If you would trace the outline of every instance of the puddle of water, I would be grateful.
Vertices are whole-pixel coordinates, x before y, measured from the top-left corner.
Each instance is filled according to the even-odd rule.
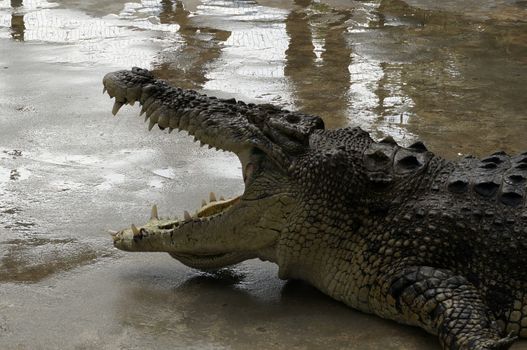
[[[162,189],[164,186],[165,181],[163,179],[157,178],[153,178],[148,181],[148,186],[152,188],[158,189]]]
[[[67,5],[43,1],[0,1],[0,33],[15,40],[74,45],[76,50],[68,50],[59,57],[66,62],[109,62],[124,67],[135,65],[153,68],[156,74],[181,86],[222,92],[251,100],[269,102],[323,116],[329,127],[360,125],[379,137],[387,133],[407,142],[422,136],[434,149],[450,157],[468,152],[476,146],[476,153],[488,152],[496,148],[517,149],[522,140],[520,130],[527,128],[521,114],[527,107],[523,97],[527,92],[521,76],[527,74],[527,17],[517,16],[527,11],[521,2],[487,1],[470,5],[456,1],[443,2],[386,0],[362,2],[336,7],[324,3],[296,0],[294,8],[275,7],[272,3],[264,5],[251,1],[237,2],[217,0],[206,0],[187,6],[184,2],[159,1],[123,2],[120,9],[110,14],[89,15]],[[498,126],[502,119],[522,126],[505,132]],[[477,131],[482,128],[496,134],[482,140]]]
[[[47,57],[47,61],[80,64],[109,63],[115,66],[129,67],[134,65],[146,67],[151,67],[152,60],[155,55],[163,46],[169,44],[179,29],[177,25],[160,23],[156,15],[160,5],[158,1],[144,1],[140,3],[126,3],[120,13],[110,13],[103,17],[95,17],[71,8],[58,8],[59,4],[42,1],[5,1],[0,1],[0,38],[11,38],[18,41],[31,42],[45,42],[49,44],[66,44],[76,48],[64,50],[59,55],[50,53]],[[144,35],[145,31],[154,32],[156,36]]]
[[[218,153],[213,157],[209,157],[196,160],[191,164],[189,166],[189,171],[205,175],[208,177],[228,180],[229,179],[238,180],[240,184],[243,184],[241,165],[237,157],[227,153]]]
[[[105,174],[104,177],[105,181],[98,185],[96,187],[101,190],[107,190],[112,188],[117,185],[121,184],[125,182],[125,175],[116,173]]]
[[[97,258],[96,252],[91,249],[71,240],[42,238],[30,238],[19,240],[8,240],[0,243],[1,250],[0,261],[0,283],[11,282],[37,282],[56,273],[72,269],[89,263]],[[32,226],[32,223],[17,223],[21,226]]]
[[[152,172],[157,175],[164,178],[169,179],[174,179],[176,173],[174,168],[168,167],[169,168],[159,169],[154,169]]]
[[[489,153],[500,148],[515,152],[526,148],[527,5],[520,1],[442,1],[427,0],[326,1],[292,0],[293,5],[274,1],[0,1],[0,44],[9,42],[9,47],[25,57],[23,70],[5,54],[0,57],[0,123],[11,126],[19,139],[7,138],[13,145],[0,144],[0,282],[38,282],[83,265],[88,265],[108,254],[111,244],[101,227],[119,227],[133,218],[145,218],[151,203],[159,203],[163,216],[198,207],[202,197],[214,190],[219,195],[239,193],[242,186],[240,163],[231,155],[200,150],[182,137],[159,132],[146,136],[128,123],[141,123],[131,119],[100,122],[98,112],[102,103],[108,116],[112,105],[100,96],[100,76],[96,81],[74,71],[93,70],[90,74],[135,65],[151,68],[157,76],[181,86],[259,102],[269,102],[323,116],[328,127],[360,125],[378,137],[387,133],[404,142],[423,137],[435,152],[453,158],[459,153]],[[97,281],[94,289],[108,291],[110,279],[126,296],[106,296],[102,302],[115,308],[115,300],[123,301],[117,312],[104,310],[104,316],[120,331],[102,339],[129,339],[126,332],[156,342],[166,334],[166,344],[173,344],[173,334],[189,334],[188,329],[203,329],[204,346],[230,344],[230,340],[208,333],[212,326],[224,332],[238,328],[247,309],[255,309],[252,319],[264,322],[246,330],[251,346],[254,336],[260,336],[260,345],[291,338],[291,332],[327,325],[318,335],[331,334],[331,342],[339,337],[336,325],[352,311],[346,309],[336,319],[332,312],[310,325],[312,313],[306,313],[303,296],[289,297],[282,283],[272,279],[276,272],[257,265],[247,271],[247,276],[264,272],[266,277],[254,282],[227,276],[219,280],[190,276],[189,269],[175,277],[173,266],[157,257],[130,256],[131,265],[116,272],[113,264],[103,282]],[[49,68],[50,75],[39,75],[38,89],[28,89],[25,79],[7,74],[13,67],[25,72],[26,67]],[[75,294],[64,315],[74,314],[72,307],[84,312],[73,287],[63,287],[57,295]],[[417,332],[394,327],[393,335],[401,343],[385,342],[397,349]],[[246,303],[234,314],[227,307],[217,307],[218,294],[230,304],[234,298]],[[82,333],[78,344],[98,344],[99,334]],[[359,321],[352,340],[364,340],[364,325]],[[18,329],[0,316],[0,345],[5,328]],[[310,315],[299,323],[286,321],[291,314]],[[57,337],[47,329],[36,333],[37,345],[43,336]],[[48,318],[57,324],[78,324],[61,317]],[[269,318],[269,305],[274,313],[282,312],[280,323]],[[160,294],[148,288],[155,282],[164,283]],[[76,100],[54,102],[58,95],[74,96]],[[430,343],[430,337],[417,341],[416,350]],[[99,313],[84,328],[92,331]],[[317,295],[321,310],[329,305]],[[369,343],[375,341],[377,334],[365,335]],[[195,344],[195,332],[184,344]],[[139,274],[143,286],[132,285]],[[32,297],[35,289],[29,289],[22,295]],[[167,290],[173,299],[167,310]],[[141,271],[142,263],[157,262]],[[289,304],[301,305],[292,314]],[[338,344],[365,344],[350,340]],[[288,345],[303,344],[301,338]]]
[[[5,183],[10,179],[11,169],[7,169],[7,168],[0,167],[0,184]]]
[[[53,153],[46,151],[37,153],[29,152],[28,151],[27,158],[40,162],[61,166],[90,166],[101,162],[101,160],[98,156],[92,155],[71,154],[65,153],[62,154],[58,153]]]

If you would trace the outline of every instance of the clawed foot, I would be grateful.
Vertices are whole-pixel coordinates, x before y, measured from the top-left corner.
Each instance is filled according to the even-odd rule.
[[[518,338],[516,335],[515,337],[513,332],[511,332],[505,337],[501,339],[493,341],[491,340],[486,341],[482,344],[479,344],[472,347],[469,347],[469,349],[474,350],[505,350],[509,349],[512,345]]]
[[[496,350],[502,350],[509,349],[512,345],[518,338],[517,336],[514,336],[514,332],[511,332],[505,337],[495,342],[489,349]]]

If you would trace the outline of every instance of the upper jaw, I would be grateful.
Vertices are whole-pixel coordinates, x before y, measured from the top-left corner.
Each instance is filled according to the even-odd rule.
[[[243,102],[234,103],[230,100],[221,100],[200,94],[193,90],[185,90],[170,86],[166,81],[155,79],[149,71],[134,67],[131,71],[125,70],[108,73],[103,78],[104,92],[108,93],[111,98],[116,98],[111,112],[116,115],[122,106],[126,104],[133,104],[138,101],[142,107],[140,115],[145,114],[145,122],[149,120],[149,131],[156,125],[161,129],[168,128],[170,133],[174,129],[185,130],[203,145],[209,145],[209,147],[233,152],[237,154],[253,147],[254,141],[259,139],[259,132],[256,127],[248,122],[246,118],[239,113],[237,106],[246,106]]]
[[[108,73],[103,77],[103,93],[106,92],[112,97],[116,97],[116,102],[124,104],[125,103],[133,103],[141,98],[143,87],[154,81],[154,77],[149,71],[135,67],[130,71],[124,70]],[[117,113],[118,109],[114,112],[114,116]]]
[[[131,71],[124,70],[106,74],[103,80],[104,89],[115,101],[112,111],[114,116],[124,104],[133,104],[138,100],[142,106],[141,115],[145,113],[151,130],[156,124],[161,128],[185,130],[204,144],[238,154],[244,150],[256,148],[265,153],[272,162],[284,171],[288,170],[295,155],[304,152],[309,143],[309,136],[314,130],[324,128],[323,120],[318,117],[306,115],[269,105],[246,104],[234,99],[219,99],[201,94],[191,90],[185,90],[171,86],[163,80],[155,79],[149,71],[134,67]]]

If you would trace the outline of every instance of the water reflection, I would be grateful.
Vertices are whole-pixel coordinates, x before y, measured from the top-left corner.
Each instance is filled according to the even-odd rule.
[[[31,283],[40,281],[54,274],[76,268],[94,262],[97,258],[97,252],[75,240],[71,239],[51,239],[47,237],[43,238],[33,235],[18,239],[13,239],[0,242],[0,283],[11,282],[27,282]]]
[[[437,152],[449,157],[468,152],[482,154],[501,148],[512,152],[525,148],[524,141],[527,86],[522,78],[527,75],[527,11],[524,2],[486,1],[472,5],[470,13],[461,11],[464,5],[456,0],[438,3],[425,0],[391,0],[354,2],[337,8],[319,1],[296,0],[291,8],[246,1],[205,0],[193,2],[191,11],[182,0],[161,0],[124,3],[118,15],[91,17],[73,9],[57,8],[57,4],[44,1],[28,2],[13,0],[0,2],[0,26],[9,29],[8,37],[16,41],[33,40],[75,44],[77,49],[65,52],[60,59],[67,62],[110,62],[124,68],[133,65],[153,67],[157,75],[183,87],[219,91],[242,98],[269,102],[323,116],[329,128],[351,124],[361,126],[379,137],[389,133],[399,140],[422,138]]]
[[[525,143],[527,100],[521,97],[527,95],[527,87],[520,77],[527,75],[527,67],[524,62],[527,57],[527,43],[526,39],[527,22],[494,22],[447,11],[422,9],[408,6],[407,2],[398,0],[382,1],[379,11],[384,12],[386,38],[378,44],[389,48],[398,43],[398,53],[383,54],[386,65],[393,67],[399,61],[396,75],[383,74],[385,79],[392,84],[400,81],[399,87],[410,103],[405,104],[411,117],[406,129],[424,138],[433,149],[447,157],[455,157],[457,153],[475,153],[480,155],[500,149],[510,152],[517,152],[527,147]],[[493,15],[503,14],[502,7],[498,6]],[[382,53],[382,49],[377,49],[377,56]]]
[[[169,49],[160,53],[157,60],[158,62],[154,64],[154,73],[158,76],[171,81],[181,87],[195,89],[202,88],[207,80],[206,76],[208,66],[218,58],[221,54],[221,46],[231,35],[230,31],[197,26],[193,24],[190,17],[191,12],[186,9],[182,1],[162,0],[159,17],[161,24],[178,24],[180,37],[175,49]]]
[[[25,29],[24,16],[23,14],[17,14],[16,9],[23,6],[23,0],[11,0],[11,6],[13,9],[11,17],[11,35],[14,40],[23,41],[24,39],[24,33]]]
[[[330,127],[345,126],[348,122],[347,118],[349,98],[348,92],[350,75],[348,68],[351,62],[351,49],[346,40],[346,22],[351,18],[351,10],[334,10],[327,6],[321,5],[311,1],[298,0],[294,2],[301,9],[291,11],[286,20],[286,31],[289,37],[289,45],[286,51],[286,62],[284,73],[290,80],[293,86],[295,103],[302,111],[323,116],[326,120],[326,124]],[[322,105],[321,100],[327,101]]]
[[[224,43],[221,54],[218,60],[209,66],[207,75],[208,81],[203,88],[236,95],[240,98],[256,100],[262,102],[270,102],[283,106],[292,106],[292,100],[290,94],[291,90],[284,75],[284,56],[289,42],[284,23],[288,11],[284,9],[261,5],[253,1],[233,1],[207,0],[197,7],[195,20],[204,26],[218,28],[228,28],[231,32],[231,36]]]

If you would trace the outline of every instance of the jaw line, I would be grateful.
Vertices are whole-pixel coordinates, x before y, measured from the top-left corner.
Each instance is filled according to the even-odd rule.
[[[239,252],[232,252],[230,253],[226,253],[210,255],[187,254],[169,253],[172,257],[176,259],[185,265],[194,268],[202,270],[213,270],[232,265],[236,264],[245,260],[250,259],[257,256],[254,254]]]
[[[280,206],[275,207],[274,203],[284,194],[278,194],[259,199],[257,207],[253,206],[255,202],[242,200],[211,216],[203,218],[194,217],[183,221],[175,219],[152,219],[142,226],[126,229],[118,232],[114,237],[114,246],[124,251],[148,251],[167,252],[189,266],[199,268],[214,268],[234,264],[252,258],[260,257],[262,251],[268,251],[276,244],[278,231],[272,230],[267,230],[263,234],[253,229],[262,216],[262,208],[269,208],[274,207],[273,211],[281,210]],[[199,223],[205,219],[206,223]]]

